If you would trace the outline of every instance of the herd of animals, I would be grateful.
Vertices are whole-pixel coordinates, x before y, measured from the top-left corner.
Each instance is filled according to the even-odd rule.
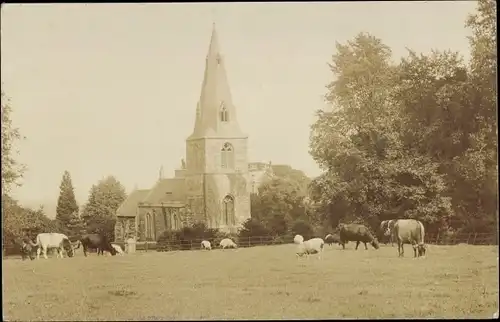
[[[103,234],[85,234],[75,242],[71,242],[66,235],[58,233],[41,233],[36,236],[36,243],[27,238],[23,241],[22,249],[23,259],[27,257],[34,259],[33,252],[36,248],[36,259],[39,259],[41,254],[47,259],[47,249],[55,249],[58,257],[63,257],[65,251],[68,257],[73,257],[76,249],[83,248],[83,252],[86,257],[89,249],[96,249],[98,255],[107,252],[113,256],[124,253],[119,245],[111,243]],[[362,242],[367,250],[367,244],[379,250],[379,243],[377,239],[364,224],[339,224],[337,233],[327,235],[324,240],[320,238],[313,238],[305,241],[302,235],[296,235],[293,242],[298,245],[296,253],[297,257],[307,256],[317,253],[320,260],[325,243],[331,245],[337,242],[345,250],[345,244],[351,241],[356,242],[356,251]],[[424,242],[425,230],[422,222],[412,219],[383,220],[379,228],[379,234],[389,238],[392,245],[396,240],[398,247],[398,253],[400,257],[404,256],[404,244],[412,245],[415,257],[425,256],[427,247]],[[237,248],[236,243],[229,238],[224,238],[219,242],[220,249]],[[212,250],[211,242],[204,240],[200,243],[201,249]]]

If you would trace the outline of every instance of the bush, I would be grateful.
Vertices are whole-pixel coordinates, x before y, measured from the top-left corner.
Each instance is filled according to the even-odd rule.
[[[218,229],[209,228],[203,223],[196,223],[189,227],[185,227],[178,231],[166,231],[160,235],[157,241],[157,251],[167,251],[176,249],[187,250],[199,247],[199,243],[203,240],[209,240],[214,246],[219,235]]]
[[[290,231],[292,235],[301,235],[304,237],[304,241],[314,237],[314,231],[312,226],[306,221],[299,219],[293,223],[291,228]]]
[[[256,245],[260,243],[255,239],[250,239],[253,237],[266,237],[270,235],[270,231],[261,223],[257,219],[251,218],[244,222],[242,227],[239,232],[238,237],[244,239],[249,240],[249,246]]]

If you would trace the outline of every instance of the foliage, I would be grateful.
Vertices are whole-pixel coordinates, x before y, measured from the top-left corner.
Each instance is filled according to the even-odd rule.
[[[466,25],[473,30],[471,39],[472,59],[468,67],[457,53],[434,51],[428,56],[411,51],[397,64],[392,63],[390,48],[374,36],[363,33],[345,44],[338,44],[330,66],[335,80],[328,85],[327,103],[333,108],[317,112],[318,119],[311,127],[310,152],[324,172],[309,185],[313,207],[325,225],[335,227],[340,221],[364,223],[375,229],[382,219],[415,218],[424,221],[431,231],[452,227],[456,230],[486,231],[496,227],[497,174],[496,109],[496,24],[495,3],[489,0],[479,1],[478,13],[470,16]]]
[[[75,234],[79,234],[79,228],[81,228],[81,222],[79,216],[79,208],[76,201],[73,185],[71,179],[70,173],[66,170],[63,175],[62,180],[60,186],[60,193],[58,199],[56,211],[56,219],[60,224],[61,232],[70,235]]]
[[[192,246],[197,246],[203,240],[207,240],[211,242],[213,248],[221,237],[218,229],[208,228],[204,222],[198,222],[200,223],[195,223],[191,226],[184,227],[178,231],[173,231],[167,230],[161,234],[157,240],[157,250],[160,251],[171,250],[172,248],[177,249],[187,250],[192,248]],[[173,244],[177,247],[171,247],[170,244]]]
[[[239,231],[239,237],[249,239],[247,238],[269,236],[270,234],[269,230],[258,220],[254,218],[249,218],[251,219],[246,220],[243,224]],[[249,245],[253,245],[252,240],[251,238]]]
[[[81,218],[85,221],[87,228],[87,233],[91,233],[100,232],[106,235],[110,240],[114,240],[114,228],[116,221],[116,211],[126,198],[125,190],[122,184],[113,176],[108,176],[91,187],[88,200],[83,209]]]
[[[286,169],[291,174],[288,178],[285,171],[263,182],[259,188],[258,193],[251,196],[251,203],[252,217],[264,225],[271,235],[282,235],[286,233],[291,222],[298,218],[307,218],[306,209],[307,185],[310,181],[300,170],[298,176],[296,170],[282,166],[282,169]]]
[[[42,206],[37,210],[22,207],[17,201],[6,195],[2,196],[2,243],[4,247],[10,247],[14,245],[19,245],[26,234],[26,229],[31,230],[31,233],[27,233],[29,238],[34,239],[37,233],[48,232],[57,232],[58,230],[56,222],[46,217]]]
[[[298,219],[300,220],[295,221],[291,227],[290,231],[292,236],[299,235],[303,235],[305,241],[314,237],[314,233],[313,228],[307,221]]]
[[[12,121],[12,113],[13,111],[6,96],[2,90],[1,95],[1,171],[1,177],[2,195],[7,195],[10,193],[12,186],[19,186],[19,180],[22,176],[25,170],[25,166],[16,161],[14,157],[17,152],[14,148],[16,142],[24,138],[21,135],[18,128],[14,127]]]

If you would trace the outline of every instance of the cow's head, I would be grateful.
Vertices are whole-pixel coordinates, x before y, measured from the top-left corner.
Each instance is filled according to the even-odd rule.
[[[63,242],[63,246],[66,251],[68,257],[73,257],[75,252],[72,243],[67,239],[66,238]]]
[[[374,238],[371,243],[371,244],[375,249],[379,249],[380,245],[379,247],[379,243],[377,239],[375,238]]]
[[[384,236],[389,237],[391,235],[391,231],[390,226],[387,226],[387,227],[384,232]]]
[[[417,252],[419,257],[424,256],[425,256],[427,248],[428,247],[424,244],[419,244],[417,247]]]

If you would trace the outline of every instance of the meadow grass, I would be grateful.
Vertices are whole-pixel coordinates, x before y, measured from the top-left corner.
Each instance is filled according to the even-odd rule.
[[[80,251],[72,258],[25,261],[9,259],[3,261],[3,313],[6,320],[151,320],[197,319],[291,319],[372,318],[490,318],[498,308],[498,246],[430,246],[426,258],[414,259],[411,247],[406,246],[405,258],[397,258],[397,247],[384,246],[377,250],[355,249],[351,242],[343,252],[338,245],[326,246],[322,261],[316,257],[296,259],[295,245],[265,246],[233,250],[192,251],[160,253],[156,252],[144,252],[122,256],[98,256],[94,253],[85,258]]]

